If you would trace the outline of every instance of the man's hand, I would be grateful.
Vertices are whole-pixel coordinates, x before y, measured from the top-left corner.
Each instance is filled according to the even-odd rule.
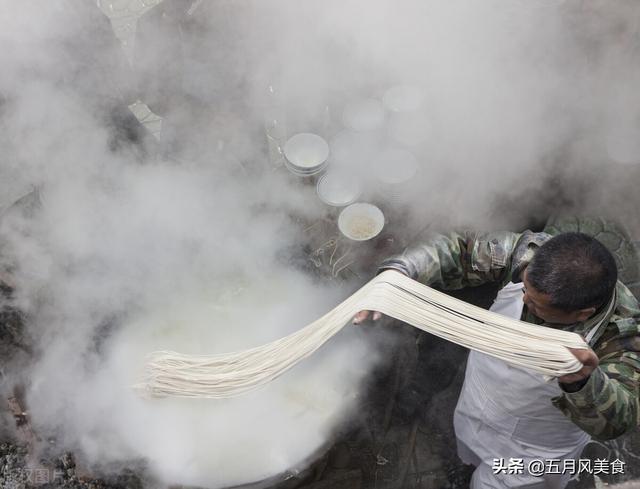
[[[583,368],[577,372],[563,376],[558,378],[558,381],[563,384],[571,384],[586,381],[594,370],[599,366],[599,359],[595,353],[591,348],[585,349],[578,349],[568,348],[575,357],[583,364]]]
[[[372,312],[373,314],[371,318],[374,322],[378,320],[382,317],[382,313],[375,311],[364,310],[359,312],[355,315],[353,320],[353,324],[357,325],[367,320]],[[390,268],[386,270],[391,270],[401,274],[406,275],[398,269]]]
[[[359,324],[368,319],[371,313],[373,313],[372,318],[373,322],[378,320],[382,317],[382,313],[376,311],[372,311],[364,310],[359,312],[355,315],[355,316],[353,320],[353,324]]]

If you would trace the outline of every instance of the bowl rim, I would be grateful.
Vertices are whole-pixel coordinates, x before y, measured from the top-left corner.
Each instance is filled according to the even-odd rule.
[[[308,132],[301,132],[295,134],[289,138],[288,138],[283,147],[283,154],[287,162],[293,167],[302,171],[312,170],[326,163],[330,156],[330,150],[329,143],[320,135]],[[302,165],[292,161],[291,149],[296,140],[300,140],[304,138],[308,140],[314,139],[318,144],[318,147],[320,156],[312,164]]]
[[[349,178],[354,181],[354,190],[352,198],[346,202],[342,202],[332,201],[322,194],[321,189],[322,184],[326,181],[328,177],[339,175],[339,173],[329,171],[320,177],[316,185],[316,192],[320,200],[326,204],[336,207],[345,207],[355,203],[362,193],[362,187],[359,183],[355,181],[355,178],[347,176],[346,178]]]
[[[349,205],[343,209],[338,217],[338,228],[343,235],[348,238],[355,241],[367,241],[373,239],[381,233],[386,223],[384,213],[376,205],[364,202],[357,202]],[[354,212],[355,209],[363,209],[366,208],[369,216],[373,215],[379,227],[375,233],[368,237],[364,238],[358,238],[354,237],[347,232],[346,231],[346,226],[345,219],[347,219],[350,213]]]

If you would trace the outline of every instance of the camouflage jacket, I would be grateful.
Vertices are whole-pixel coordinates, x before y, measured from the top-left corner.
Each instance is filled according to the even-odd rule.
[[[609,312],[603,310],[587,321],[569,326],[565,329],[581,334],[585,333],[606,316],[590,344],[600,360],[600,364],[583,387],[576,392],[565,392],[551,401],[573,422],[596,439],[613,439],[634,428],[640,423],[639,385],[640,381],[640,308],[637,300],[622,283],[618,283],[613,299],[615,303]],[[474,233],[455,233],[448,235],[436,235],[424,242],[384,261],[379,269],[394,268],[425,284],[447,290],[479,285],[489,282],[496,282],[503,286],[510,281],[519,282],[519,277],[539,246],[551,237],[547,234],[527,231],[521,234],[508,232]],[[524,308],[522,320],[539,324],[544,324]]]

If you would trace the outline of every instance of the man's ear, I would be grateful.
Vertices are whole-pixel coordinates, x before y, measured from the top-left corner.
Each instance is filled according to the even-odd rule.
[[[577,312],[577,321],[580,322],[586,321],[588,319],[596,312],[596,308],[594,307],[588,307],[590,308],[585,308],[578,311]]]

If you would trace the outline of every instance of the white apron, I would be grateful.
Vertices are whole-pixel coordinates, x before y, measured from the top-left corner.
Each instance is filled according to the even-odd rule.
[[[552,405],[551,398],[563,393],[556,380],[545,382],[542,375],[530,370],[511,366],[505,362],[472,350],[468,358],[464,383],[454,415],[454,423],[459,455],[463,462],[478,466],[471,480],[471,489],[508,488],[563,489],[571,478],[571,474],[546,474],[539,478],[527,473],[528,461],[534,459],[559,460],[562,468],[562,459],[577,459],[591,438]],[[508,283],[498,294],[490,310],[520,320],[523,308],[523,284]],[[494,474],[493,468],[494,460],[502,458],[507,462],[511,459],[523,459],[524,474]]]

